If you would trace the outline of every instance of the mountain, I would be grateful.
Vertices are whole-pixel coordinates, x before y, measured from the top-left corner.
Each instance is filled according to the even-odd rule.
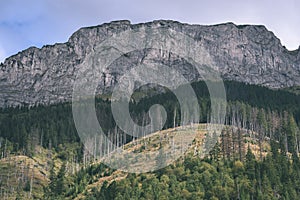
[[[0,107],[23,105],[48,104],[70,101],[72,97],[72,89],[77,72],[83,65],[88,54],[94,51],[95,46],[115,34],[127,30],[135,30],[147,27],[166,27],[183,33],[191,37],[207,50],[224,79],[266,86],[270,88],[282,88],[296,86],[300,86],[300,50],[290,51],[280,44],[280,40],[263,26],[259,25],[236,25],[232,23],[228,23],[208,26],[183,24],[179,22],[160,20],[151,22],[138,24],[132,24],[128,21],[116,21],[92,27],[82,28],[73,34],[66,43],[42,46],[42,48],[31,47],[8,58],[0,66]],[[195,81],[202,78],[194,70],[192,65],[178,55],[153,49],[145,49],[141,51],[134,51],[124,55],[110,65],[101,76],[97,93],[104,94],[111,92],[118,79],[127,69],[131,68],[132,64],[153,62],[163,64],[178,70],[190,81]]]
[[[300,133],[299,129],[300,117],[300,64],[300,50],[288,51],[273,34],[263,26],[244,25],[240,26],[230,23],[208,26],[183,24],[178,22],[161,20],[147,23],[131,25],[129,21],[117,21],[93,27],[83,28],[73,34],[67,43],[44,46],[40,49],[32,47],[6,59],[0,66],[0,199],[252,199],[299,199],[300,195]],[[128,105],[130,117],[137,125],[144,126],[151,122],[151,115],[147,113],[153,104],[165,107],[166,121],[161,130],[147,134],[141,130],[140,137],[119,127],[113,113],[112,106],[115,101],[109,97],[119,78],[130,69],[140,64],[144,64],[155,67],[161,65],[168,66],[167,71],[160,70],[160,75],[170,82],[178,81],[176,76],[167,77],[169,68],[174,69],[190,81],[199,104],[199,124],[181,125],[186,113],[181,111],[182,106],[175,93],[162,87],[139,87],[149,73],[137,74],[139,79],[132,85],[137,88]],[[90,73],[89,64],[91,54],[96,54],[94,65],[103,58],[108,60],[112,58],[113,54],[101,58],[97,56],[108,52],[99,51],[99,44],[110,44],[107,39],[129,30],[140,35],[146,41],[156,33],[148,30],[162,28],[167,34],[157,35],[168,39],[172,51],[161,50],[147,45],[140,50],[135,50],[123,53],[102,72],[94,75],[98,76],[99,80],[96,90],[95,107],[97,120],[108,140],[103,139],[102,134],[98,144],[97,137],[86,138],[79,137],[72,112],[72,90],[78,72]],[[223,78],[227,97],[227,104],[224,125],[211,124],[213,112],[209,89],[206,84],[201,69],[199,73],[186,51],[197,52],[197,45],[206,50]],[[172,46],[170,42],[174,41],[186,45],[187,49]],[[193,40],[178,40],[177,37],[182,33]],[[139,38],[129,35],[132,47]],[[212,131],[210,125],[223,127],[218,131]],[[117,44],[122,47],[129,38],[124,37],[124,41]],[[139,169],[146,169],[147,173],[139,173]],[[113,49],[109,46],[103,46],[108,50]],[[30,107],[17,105],[38,105]],[[83,121],[91,121],[87,116]],[[86,127],[85,132],[89,132],[89,127]],[[200,66],[206,67],[202,62]],[[131,155],[136,152],[138,156]]]

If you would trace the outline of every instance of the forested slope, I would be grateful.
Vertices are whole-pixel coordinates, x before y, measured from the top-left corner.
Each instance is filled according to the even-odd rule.
[[[47,195],[43,198],[55,199],[76,198],[84,197],[102,199],[165,199],[284,199],[296,199],[300,196],[299,189],[299,162],[298,158],[300,143],[299,123],[300,117],[300,96],[287,91],[277,90],[271,90],[264,87],[244,84],[243,83],[227,81],[225,85],[228,103],[225,123],[229,128],[222,130],[218,145],[204,158],[192,154],[187,154],[175,163],[157,172],[144,174],[124,174],[108,168],[102,164],[92,164],[96,161],[79,140],[72,116],[72,105],[68,103],[46,106],[7,108],[2,109],[0,113],[0,167],[6,170],[18,162],[15,156],[24,156],[29,159],[35,159],[40,155],[43,162],[32,161],[30,169],[25,175],[11,175],[17,177],[24,177],[19,186],[13,184],[8,187],[9,180],[2,177],[0,182],[2,198],[12,190],[14,195],[30,194],[31,174],[38,176],[42,173],[44,177],[41,182],[34,182],[35,187],[40,184],[39,191],[35,196]],[[131,117],[138,123],[142,125],[147,118],[146,113],[152,104],[160,104],[164,106],[168,114],[167,121],[163,129],[173,128],[179,126],[181,117],[178,101],[174,95],[169,92],[153,95],[149,97],[137,90],[137,95],[133,95],[130,105]],[[125,134],[116,126],[112,116],[109,95],[106,99],[97,98],[95,104],[99,121],[105,133],[112,139],[123,138],[121,142],[116,140],[114,144],[125,145],[137,138]],[[209,123],[210,109],[210,103],[208,91],[204,82],[196,82],[192,84],[198,97],[200,109],[200,123]],[[38,149],[43,149],[42,152],[52,152],[41,154]],[[25,173],[20,168],[16,173]],[[57,191],[61,184],[65,186]],[[236,131],[232,131],[231,127],[235,127]],[[13,170],[8,172],[14,174]],[[124,137],[115,137],[117,135]]]

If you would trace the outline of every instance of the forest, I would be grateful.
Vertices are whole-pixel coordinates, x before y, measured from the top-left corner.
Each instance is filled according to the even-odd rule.
[[[62,103],[55,105],[38,105],[31,107],[2,108],[0,112],[0,159],[6,159],[12,156],[23,155],[34,159],[38,154],[36,146],[51,152],[49,160],[55,155],[54,161],[49,161],[46,166],[49,172],[46,176],[47,180],[42,192],[43,199],[74,199],[81,195],[87,199],[298,199],[300,195],[299,184],[300,173],[299,168],[300,134],[299,130],[300,116],[300,96],[289,91],[281,90],[272,90],[264,87],[229,81],[224,81],[228,101],[225,120],[226,127],[220,137],[220,141],[204,159],[189,153],[174,163],[160,170],[143,174],[126,174],[124,178],[117,180],[105,181],[98,187],[86,188],[91,184],[104,177],[109,177],[118,173],[101,163],[95,163],[93,156],[86,150],[85,145],[81,143],[73,121],[71,103]],[[174,94],[170,90],[166,92],[138,99],[133,96],[129,106],[131,116],[136,123],[143,125],[147,119],[147,110],[154,104],[163,105],[168,115],[164,129],[180,126],[181,115],[179,105]],[[95,105],[99,122],[106,135],[116,144],[123,145],[135,140],[134,136],[127,135],[117,127],[112,115],[110,98],[96,98]],[[200,123],[208,123],[211,110],[208,89],[203,81],[192,83],[193,89],[197,95],[200,109]],[[245,137],[250,134],[256,142],[260,152],[255,152],[244,142]],[[22,182],[21,190],[28,192],[33,183],[27,180]],[[70,163],[74,163],[79,166],[76,170],[70,170]],[[4,177],[0,181],[0,187],[5,189]],[[265,152],[263,151],[266,140],[269,146]],[[231,127],[236,127],[238,131],[232,131]]]

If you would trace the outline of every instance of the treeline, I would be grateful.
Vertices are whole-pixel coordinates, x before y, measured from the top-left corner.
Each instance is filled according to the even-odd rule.
[[[225,122],[226,125],[231,125],[239,130],[232,135],[233,131],[231,131],[231,139],[237,138],[241,139],[242,129],[247,130],[247,134],[257,140],[260,147],[264,139],[270,141],[272,140],[280,143],[284,143],[284,148],[285,152],[295,153],[299,153],[300,145],[300,132],[298,126],[296,122],[293,114],[286,111],[274,110],[269,109],[271,108],[262,108],[252,107],[248,104],[239,101],[237,102],[229,102],[227,106],[227,112]],[[224,130],[221,134],[229,134],[230,130]]]
[[[229,124],[259,132],[262,138],[266,136],[278,140],[283,139],[289,141],[291,136],[294,144],[287,144],[288,149],[293,148],[297,144],[298,149],[298,136],[288,134],[281,134],[283,131],[283,124],[298,122],[300,113],[300,97],[294,94],[284,91],[275,91],[263,87],[228,81],[225,84],[228,103],[226,120],[226,124]],[[12,152],[18,152],[30,156],[34,151],[35,145],[40,145],[46,148],[57,148],[60,144],[78,142],[80,141],[74,123],[72,115],[72,107],[70,103],[56,104],[58,105],[45,106],[9,108],[1,109],[0,114],[0,142],[1,155],[8,155],[7,151]],[[131,116],[134,121],[141,125],[149,124],[149,117],[146,113],[153,104],[161,104],[167,112],[168,116],[164,129],[180,125],[181,118],[180,107],[175,95],[168,91],[165,93],[159,94],[136,101],[133,98],[129,105]],[[97,116],[102,128],[107,135],[114,135],[112,134],[125,135],[122,131],[115,127],[115,122],[112,115],[110,101],[97,98],[95,103],[96,107]],[[192,84],[198,99],[200,110],[200,123],[209,122],[210,110],[210,105],[209,94],[205,83],[200,81]],[[121,145],[134,139],[134,137],[126,135],[122,137],[109,136],[113,138],[122,138]],[[120,143],[120,141],[115,141],[115,143]]]
[[[40,145],[46,148],[58,147],[59,144],[68,143],[79,141],[72,117],[71,106],[68,104],[58,104],[60,105],[44,106],[39,106],[31,108],[27,108],[23,107],[19,108],[9,108],[1,110],[0,119],[0,137],[8,140],[13,144],[12,152],[16,152],[20,151],[26,155],[32,155],[35,145]]]
[[[268,108],[272,110],[285,111],[289,111],[287,112],[293,113],[298,122],[300,118],[300,108],[299,110],[300,102],[300,96],[285,90],[272,90],[262,86],[252,85],[239,82],[231,81],[225,81],[224,84],[228,101],[238,101],[246,103],[253,107],[264,108]],[[201,82],[192,83],[192,87],[194,88],[195,92],[198,97],[209,97],[209,93],[205,83],[200,81]]]

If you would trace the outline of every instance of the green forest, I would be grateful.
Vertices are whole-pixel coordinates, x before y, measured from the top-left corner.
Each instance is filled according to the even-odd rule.
[[[299,163],[300,141],[300,133],[298,129],[300,121],[300,96],[289,91],[283,90],[272,90],[264,87],[229,81],[224,81],[228,101],[225,122],[227,129],[222,132],[220,140],[205,158],[188,153],[172,164],[155,172],[138,174],[124,174],[94,161],[91,154],[88,159],[84,145],[80,141],[73,120],[71,103],[63,103],[48,106],[38,105],[31,107],[22,106],[13,108],[4,108],[0,110],[0,161],[16,156],[22,155],[35,160],[42,154],[36,150],[37,145],[44,150],[47,158],[45,177],[46,182],[38,194],[31,194],[34,181],[24,180],[13,190],[16,195],[16,199],[27,199],[26,193],[30,193],[29,199],[119,199],[300,199],[300,167]],[[147,117],[147,111],[154,104],[163,105],[168,115],[164,129],[180,126],[181,115],[178,101],[170,90],[163,93],[137,99],[133,96],[129,106],[131,116],[136,123],[143,125]],[[113,141],[119,145],[124,145],[138,138],[125,134],[116,125],[111,112],[111,103],[109,98],[96,98],[95,105],[99,122],[106,135],[112,139],[116,135],[122,135],[122,141]],[[200,110],[200,123],[209,123],[210,107],[209,93],[204,82],[200,81],[191,84],[198,98]],[[255,152],[244,142],[245,138],[250,131],[255,132],[255,138],[259,151]],[[0,178],[1,195],[8,195],[7,183],[5,178]],[[70,170],[70,163],[74,163],[78,166],[76,170]],[[230,127],[237,127],[237,132],[230,131]],[[100,184],[96,184],[99,179],[103,180]],[[264,148],[265,143],[268,143],[268,148]],[[247,130],[244,134],[241,130]]]

